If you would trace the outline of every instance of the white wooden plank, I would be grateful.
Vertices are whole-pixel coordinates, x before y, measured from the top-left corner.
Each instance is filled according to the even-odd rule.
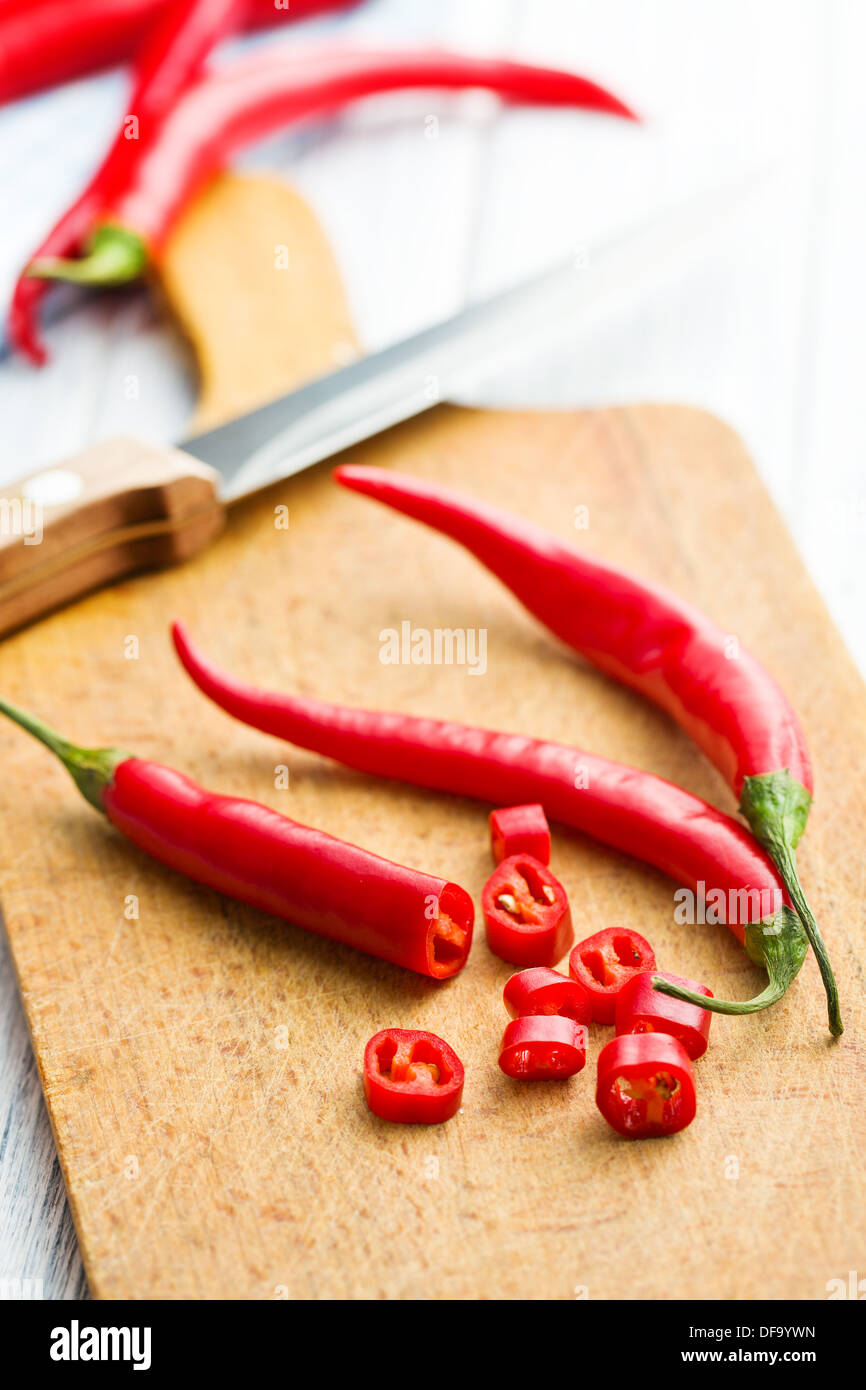
[[[0,931],[0,1175],[0,1299],[24,1296],[28,1289],[30,1298],[71,1299],[86,1296],[86,1283],[37,1071],[4,930]]]
[[[866,7],[853,0],[841,0],[826,7],[832,37],[832,60],[820,122],[820,141],[814,162],[813,201],[805,276],[810,286],[809,313],[805,319],[797,407],[793,413],[796,442],[792,510],[801,549],[859,663],[866,669],[866,564],[866,413],[864,399],[862,342],[866,320],[866,281],[862,269],[866,232],[866,183],[863,172],[866,99],[861,60],[866,48]]]

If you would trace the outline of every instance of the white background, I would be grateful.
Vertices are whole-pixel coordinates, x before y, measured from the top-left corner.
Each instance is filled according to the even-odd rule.
[[[436,0],[370,0],[353,15],[298,27],[270,43],[331,35],[392,43],[433,41],[575,68],[609,85],[645,117],[642,127],[580,113],[502,110],[488,97],[390,96],[369,101],[351,114],[280,137],[246,156],[246,166],[280,170],[313,201],[335,247],[362,341],[371,349],[451,313],[467,301],[581,249],[591,264],[607,242],[697,195],[711,208],[711,230],[693,244],[686,240],[665,272],[646,268],[638,241],[620,292],[575,323],[567,344],[493,380],[475,399],[496,404],[578,405],[653,399],[691,402],[715,411],[741,431],[861,669],[866,670],[866,570],[861,557],[866,535],[864,365],[866,201],[863,155],[866,144],[866,4],[853,0]],[[51,328],[52,364],[40,373],[7,357],[0,359],[0,483],[121,428],[166,441],[180,436],[195,392],[183,350],[144,295],[105,300]],[[42,1278],[45,1297],[77,1297],[84,1280],[10,964],[0,959],[0,1277]],[[0,303],[5,302],[17,268],[85,178],[124,112],[125,78],[112,73],[0,110]],[[140,402],[126,402],[121,383],[132,372],[144,383]],[[438,118],[438,139],[425,138],[430,114]]]

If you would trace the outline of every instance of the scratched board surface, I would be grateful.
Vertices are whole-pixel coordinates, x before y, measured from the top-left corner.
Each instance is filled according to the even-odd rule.
[[[782,1005],[748,1020],[714,1020],[711,1050],[698,1065],[699,1114],[691,1129],[671,1140],[628,1145],[607,1129],[592,1103],[595,1057],[612,1030],[594,1029],[586,1072],[564,1084],[520,1085],[496,1068],[507,968],[478,937],[465,973],[441,986],[264,916],[185,881],[128,845],[86,805],[45,750],[3,724],[0,895],[91,1288],[101,1298],[437,1298],[826,1297],[828,1282],[864,1265],[862,970],[864,952],[866,701],[862,684],[736,436],[711,416],[674,405],[535,415],[442,408],[343,457],[405,469],[502,502],[590,551],[671,585],[763,656],[797,704],[815,757],[817,798],[801,854],[802,872],[836,963],[848,1031],[835,1044],[827,1038],[821,986],[811,959]],[[686,738],[659,713],[562,650],[490,576],[448,542],[333,486],[326,465],[239,507],[223,540],[187,568],[125,582],[0,646],[0,689],[82,743],[110,743],[181,768],[213,788],[252,797],[382,854],[458,880],[477,897],[490,869],[485,805],[367,779],[235,724],[197,693],[175,663],[166,625],[180,615],[213,658],[243,676],[275,688],[547,736],[656,771],[732,811],[731,794]],[[747,997],[761,979],[724,928],[675,923],[671,881],[574,833],[554,832],[553,867],[570,893],[578,936],[610,924],[634,926],[652,939],[661,966],[705,980],[718,994]],[[367,1037],[386,1025],[429,1028],[449,1039],[468,1069],[463,1111],[441,1129],[386,1126],[363,1103],[359,1065]],[[286,381],[343,354],[351,334],[325,248],[290,198],[279,218],[304,220],[305,280],[318,277],[321,323],[333,326],[285,366]],[[486,668],[381,663],[380,633],[402,626],[486,630]],[[179,312],[195,340],[227,234],[223,215],[203,227]],[[234,409],[244,371],[252,398],[262,377],[246,345],[231,377]],[[277,345],[262,327],[259,346],[270,372]],[[275,526],[275,508],[286,506],[289,528]],[[220,408],[205,382],[209,418]]]

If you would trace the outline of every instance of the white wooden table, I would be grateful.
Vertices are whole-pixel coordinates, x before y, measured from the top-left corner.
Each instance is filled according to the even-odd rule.
[[[672,271],[648,277],[638,262],[624,291],[577,323],[567,343],[485,386],[483,402],[518,405],[595,404],[648,398],[691,402],[717,412],[741,431],[861,668],[866,669],[866,499],[862,327],[866,319],[866,187],[861,166],[866,137],[866,91],[862,79],[866,8],[856,0],[651,0],[370,0],[355,14],[296,28],[295,38],[326,34],[396,43],[430,40],[574,67],[610,85],[645,116],[644,127],[572,113],[504,110],[482,94],[388,96],[335,120],[274,140],[247,157],[249,167],[279,168],[317,207],[336,248],[362,339],[372,349],[453,311],[466,301],[574,252],[590,258],[604,240],[693,195],[757,175],[752,195],[735,203],[714,234],[679,256]],[[194,392],[183,350],[144,296],[102,301],[51,330],[52,364],[40,373],[8,358],[0,361],[0,482],[120,429],[167,441],[180,435]],[[5,940],[0,940],[0,1280],[39,1279],[45,1298],[78,1298],[86,1288]],[[17,266],[86,176],[123,110],[125,78],[112,73],[0,111],[0,303],[5,301]],[[140,380],[137,400],[123,388],[131,374]]]

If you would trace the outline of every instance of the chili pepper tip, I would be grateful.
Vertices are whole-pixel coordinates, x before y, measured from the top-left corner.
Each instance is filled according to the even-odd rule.
[[[40,337],[32,313],[16,312],[14,305],[8,317],[7,331],[9,340],[13,347],[34,366],[43,367],[49,359],[49,355]]]
[[[379,479],[386,479],[388,470],[360,465],[340,465],[333,469],[333,479],[341,485],[354,490],[365,491],[365,483],[372,483]]]

